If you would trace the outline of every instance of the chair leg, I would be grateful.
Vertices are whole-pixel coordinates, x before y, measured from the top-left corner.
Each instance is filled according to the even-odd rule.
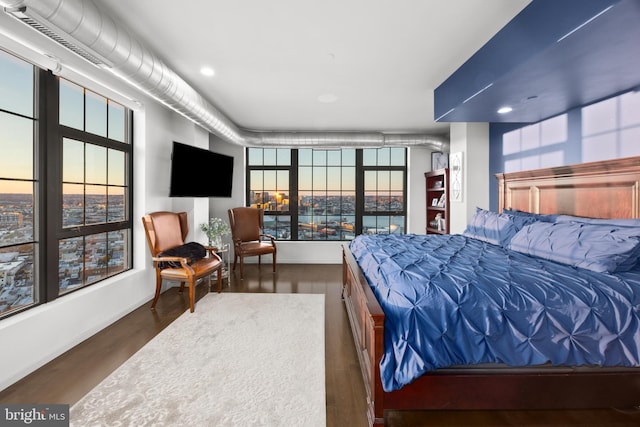
[[[159,270],[156,270],[156,289],[154,298],[152,303],[151,308],[154,309],[159,298],[161,290],[162,284],[162,278],[161,278]]]
[[[190,312],[193,313],[194,312],[195,298],[195,284],[193,279],[189,281],[189,294],[190,308]]]
[[[222,288],[222,266],[218,269],[217,276],[217,281],[218,289],[218,293],[220,293]],[[230,276],[228,276],[228,280],[230,280]]]
[[[233,266],[233,270],[234,272],[236,268],[237,258],[238,260],[238,255],[234,253],[234,257]]]
[[[185,286],[185,282],[180,282],[180,287],[179,291],[180,293],[184,291]]]
[[[258,258],[259,262],[258,263],[260,268],[261,266],[261,255],[258,255]]]
[[[275,274],[276,270],[276,253],[274,250],[273,255],[273,271]]]
[[[242,256],[240,256],[240,275],[241,281],[243,278],[243,273],[244,257]]]

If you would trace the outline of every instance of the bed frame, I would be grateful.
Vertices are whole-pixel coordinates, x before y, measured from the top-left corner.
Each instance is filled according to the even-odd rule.
[[[471,410],[623,408],[637,408],[640,403],[640,368],[565,368],[561,367],[537,368],[509,368],[493,366],[440,369],[421,377],[397,391],[384,393],[381,382],[379,364],[383,354],[384,338],[384,313],[347,246],[343,246],[343,294],[367,394],[367,417],[371,426],[383,426],[385,410]],[[520,172],[498,174],[500,210],[509,208],[538,213],[557,213],[599,218],[639,218],[640,182],[640,157],[629,158]]]

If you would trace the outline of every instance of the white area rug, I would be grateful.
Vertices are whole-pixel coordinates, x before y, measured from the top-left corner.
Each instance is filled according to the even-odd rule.
[[[197,302],[195,312],[182,315],[71,408],[70,419],[72,426],[282,426],[326,426],[325,391],[324,311],[324,295],[310,294],[286,294],[210,293]]]

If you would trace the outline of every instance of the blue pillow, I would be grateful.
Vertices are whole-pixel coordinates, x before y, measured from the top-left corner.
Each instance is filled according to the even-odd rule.
[[[640,227],[640,219],[632,218],[615,218],[611,219],[599,218],[581,217],[569,215],[558,215],[555,222],[575,222],[593,224],[626,227]],[[633,268],[637,263],[638,259],[631,256],[628,260],[619,265],[616,271],[627,271]],[[640,245],[638,250],[640,253]]]
[[[499,214],[495,212],[485,210],[480,208],[476,208],[476,212],[463,233],[464,236],[470,237],[500,246],[505,246],[509,243],[511,239],[522,227],[535,221],[534,217],[518,216],[503,213]]]
[[[552,214],[544,214],[532,213],[518,210],[510,209],[503,209],[503,213],[515,216],[529,217],[534,219],[536,221],[555,222],[558,215]]]
[[[624,227],[640,227],[640,219],[630,218],[622,218],[608,219],[594,218],[582,217],[567,215],[557,215],[555,222],[576,222],[592,224],[603,225],[610,225]]]
[[[640,256],[640,227],[622,227],[607,225],[567,222],[550,223],[546,222],[536,222],[522,228],[512,239],[508,248],[515,251],[565,264],[598,272],[612,273],[616,272],[627,271],[635,266]]]

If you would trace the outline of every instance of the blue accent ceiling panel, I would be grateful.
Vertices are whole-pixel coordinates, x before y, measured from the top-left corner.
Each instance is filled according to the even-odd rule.
[[[640,86],[640,0],[533,0],[529,5],[434,91],[434,118],[441,122],[477,122],[532,123],[554,116],[575,107],[593,102]],[[497,109],[508,105],[514,110],[508,114],[498,114]]]

